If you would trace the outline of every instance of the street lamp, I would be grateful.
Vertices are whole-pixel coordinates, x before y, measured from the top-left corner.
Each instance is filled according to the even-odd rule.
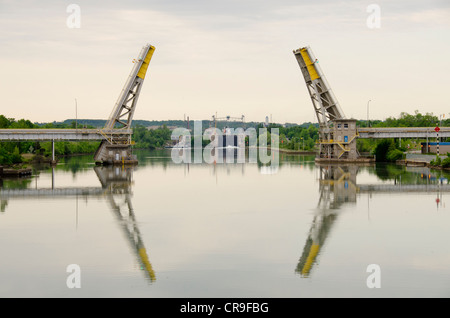
[[[370,99],[367,103],[367,123],[368,127],[370,127],[369,116],[369,104],[371,101]]]

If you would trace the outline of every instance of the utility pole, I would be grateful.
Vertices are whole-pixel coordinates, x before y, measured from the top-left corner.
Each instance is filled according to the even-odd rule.
[[[77,100],[75,97],[75,103],[76,117],[76,130],[77,128]]]

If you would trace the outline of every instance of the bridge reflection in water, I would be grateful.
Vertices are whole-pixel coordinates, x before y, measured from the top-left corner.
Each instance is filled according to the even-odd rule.
[[[318,257],[338,217],[341,207],[346,204],[356,204],[359,195],[365,193],[369,196],[388,193],[411,193],[418,194],[423,193],[427,194],[436,193],[436,202],[438,209],[442,201],[442,193],[450,192],[450,185],[448,179],[436,176],[429,168],[423,167],[400,167],[405,173],[400,173],[395,176],[390,176],[384,169],[389,166],[380,166],[375,168],[379,177],[393,180],[389,183],[373,184],[358,184],[356,180],[357,174],[365,165],[341,165],[316,165],[319,172],[319,199],[316,210],[304,248],[296,268],[295,272],[303,277],[309,277],[314,266],[317,262]]]
[[[24,189],[4,188],[0,188],[0,198],[3,205],[8,200],[16,198],[42,198],[69,197],[74,196],[78,198],[98,197],[105,198],[131,249],[135,254],[140,266],[144,271],[147,279],[151,282],[156,281],[156,276],[148,257],[148,255],[138,227],[131,200],[132,190],[132,175],[134,168],[133,166],[120,167],[118,166],[95,166],[94,170],[101,184],[101,187],[70,187],[60,188],[54,187],[54,182],[55,168],[52,166],[52,184],[51,188],[38,188],[34,189],[28,188]]]

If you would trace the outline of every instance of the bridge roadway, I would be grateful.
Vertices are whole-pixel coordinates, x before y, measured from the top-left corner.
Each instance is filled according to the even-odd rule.
[[[74,187],[72,188],[68,187],[66,188],[45,188],[35,189],[31,188],[27,189],[0,189],[0,199],[25,198],[37,198],[60,197],[80,196],[81,197],[101,197],[113,194],[130,194],[130,190],[126,188],[114,189],[99,187]],[[425,193],[450,192],[450,184],[381,184],[377,185],[373,184],[363,184],[354,186],[357,193],[401,193]]]
[[[85,129],[82,128],[78,129],[0,129],[0,141],[89,141],[101,141],[115,136],[132,135],[132,129],[114,129],[110,130],[100,129]],[[445,138],[450,137],[450,127],[442,127],[438,133],[434,129],[434,127],[396,127],[386,128],[358,128],[358,138],[432,138],[441,137]]]
[[[450,192],[450,184],[380,184],[378,185],[356,185],[358,193],[427,193],[446,192]]]
[[[441,137],[445,138],[450,137],[450,127],[441,127],[438,133],[435,131],[435,127],[389,127],[391,128],[385,127],[387,128],[358,128],[358,138],[423,138],[432,138]]]
[[[104,196],[108,194],[112,194],[111,190],[98,187],[85,187],[81,188],[56,188],[24,189],[0,189],[0,199],[21,198],[36,198],[59,197],[79,196],[82,197],[100,197]]]
[[[109,139],[113,139],[116,137],[127,135],[131,136],[133,130],[114,129],[110,130],[98,129],[0,129],[0,141],[99,141]]]

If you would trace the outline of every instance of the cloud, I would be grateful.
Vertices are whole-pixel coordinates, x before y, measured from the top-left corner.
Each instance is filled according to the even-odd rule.
[[[41,121],[65,119],[69,112],[60,104],[67,99],[71,105],[75,93],[92,113],[92,117],[103,117],[108,114],[128,74],[132,60],[147,41],[157,47],[135,116],[146,119],[182,118],[185,112],[200,118],[208,118],[216,111],[238,116],[244,113],[249,120],[262,120],[272,113],[274,120],[294,122],[315,121],[313,110],[292,51],[301,46],[310,45],[317,56],[346,114],[365,117],[365,113],[359,105],[372,98],[383,104],[373,110],[373,116],[396,116],[386,102],[395,97],[395,103],[405,111],[418,109],[419,105],[408,105],[414,99],[425,105],[435,105],[446,97],[434,93],[431,100],[424,92],[412,99],[410,92],[423,89],[423,79],[449,69],[444,57],[450,46],[442,39],[449,36],[449,5],[444,1],[377,1],[381,8],[381,30],[369,30],[366,25],[368,1],[342,1],[320,0],[315,2],[283,0],[278,1],[246,0],[217,1],[213,0],[173,1],[162,0],[121,2],[117,1],[103,2],[77,1],[81,9],[81,29],[71,29],[66,26],[68,4],[57,1],[4,1],[0,2],[0,63],[2,67],[0,78],[4,92],[28,91],[23,97],[7,95],[6,102],[16,105],[9,117],[30,117]],[[426,44],[433,57],[427,69],[417,68],[417,63],[425,58],[425,52],[413,49]],[[30,79],[20,83],[11,80],[21,78],[15,74],[17,67],[25,71]],[[30,102],[41,105],[41,111],[38,115],[26,110]],[[50,96],[38,92],[47,90],[50,82],[57,86]],[[401,72],[413,72],[413,76],[400,80]],[[443,87],[436,87],[436,91],[446,91]],[[419,109],[424,113],[434,109]]]

